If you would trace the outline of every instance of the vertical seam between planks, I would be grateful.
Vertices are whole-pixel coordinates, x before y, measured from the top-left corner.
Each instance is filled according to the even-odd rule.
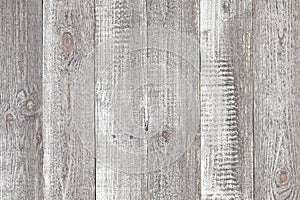
[[[42,162],[41,166],[42,174],[42,184],[43,182],[42,189],[42,197],[45,197],[45,189],[44,170],[44,133],[44,123],[43,110],[44,104],[43,100],[44,94],[43,80],[44,74],[44,0],[42,0],[41,5],[41,14],[42,18],[40,23],[41,25],[41,47],[42,54],[41,63],[41,105],[40,107],[42,111],[41,114],[40,118],[42,123],[41,127],[42,127],[41,133],[42,137],[42,143],[41,141],[42,147],[42,154],[41,158]]]
[[[255,5],[256,1],[254,0],[252,0],[252,4],[251,29],[252,34],[251,35],[251,55],[250,59],[252,70],[252,195],[251,195],[253,200],[255,199],[255,73],[255,68],[253,60],[255,49],[253,40],[254,36],[254,26],[255,18],[254,20],[255,12]]]
[[[94,24],[93,42],[93,63],[94,71],[93,76],[94,74],[93,81],[93,93],[94,97],[93,112],[94,128],[93,126],[94,134],[94,198],[95,200],[97,199],[96,194],[97,196],[97,141],[96,136],[97,138],[96,131],[96,61],[95,57],[96,53],[96,22],[96,0],[93,0],[93,4],[94,20],[93,26]]]
[[[201,186],[196,189],[200,188],[199,195],[199,199],[201,200],[202,198],[202,194],[201,179],[202,181],[201,172],[201,142],[202,128],[201,119],[202,121],[201,112],[202,107],[201,104],[201,73],[202,75],[201,68],[202,70],[201,61],[201,25],[201,0],[198,0],[198,12],[199,10],[198,17],[198,30],[199,38],[198,42],[199,46],[199,110],[200,108],[199,117],[199,121],[200,119],[199,126],[199,136],[200,140],[199,145],[200,164],[200,174],[199,172],[200,179],[199,177],[200,182],[199,185]]]
[[[147,14],[148,14],[147,0],[145,0],[145,6],[144,4],[145,8],[144,7],[145,11],[145,20],[146,28],[145,26],[146,30],[146,55],[148,58],[148,37],[149,39],[148,34],[148,18]],[[146,170],[146,174],[144,174],[146,179],[146,186],[147,196],[149,192],[148,174],[148,170],[147,168]],[[149,150],[148,145],[148,141],[147,143],[147,147],[146,145],[147,151],[147,167],[148,169],[149,163],[149,158],[148,154]],[[146,62],[148,61],[147,59]],[[141,189],[142,191],[142,186]]]

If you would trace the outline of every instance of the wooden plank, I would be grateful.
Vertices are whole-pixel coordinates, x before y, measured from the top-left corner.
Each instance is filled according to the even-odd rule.
[[[300,137],[299,133],[300,129],[300,103],[299,99],[300,89],[300,70],[299,66],[300,62],[300,2],[297,0],[284,1],[280,0],[274,1],[255,1],[254,14],[254,49],[253,54],[255,85],[254,91],[255,95],[255,110],[254,114],[255,134],[255,199],[300,199],[300,187],[299,183],[300,179]]]
[[[114,88],[121,87],[122,83],[119,80],[130,82],[131,77],[127,80],[121,76],[131,67],[128,63],[131,59],[130,53],[134,50],[136,43],[145,43],[145,32],[139,32],[142,26],[145,26],[143,16],[144,18],[145,1],[132,0],[128,1],[124,0],[104,1],[106,0],[96,0],[96,44],[95,59],[96,81],[96,110],[95,114],[96,118],[96,157],[97,161],[96,166],[96,186],[97,188],[96,195],[98,199],[142,199],[142,184],[145,178],[143,174],[135,173],[131,173],[142,164],[133,159],[132,162],[126,157],[126,148],[133,148],[131,133],[121,130],[129,123],[127,118],[121,119],[120,114],[118,120],[119,124],[115,124],[117,121],[114,116],[122,111],[122,105],[120,90]]]
[[[148,173],[147,180],[147,199],[200,199],[200,98],[200,29],[199,25],[200,21],[200,0],[185,0],[179,1],[175,0],[163,1],[157,0],[147,1],[147,43],[148,51],[146,76],[144,79],[150,83],[153,76],[154,77],[162,96],[158,100],[158,104],[161,105],[158,116],[155,123],[160,124],[162,120],[166,124],[162,132],[162,136],[158,135],[152,138],[153,142],[149,144],[150,149],[148,152],[148,169],[152,169],[156,168],[157,170]],[[157,64],[160,66],[158,72],[150,70]]]
[[[43,197],[42,154],[42,128],[41,115],[42,93],[42,22],[42,2],[38,0],[19,1],[17,0],[1,0],[0,3],[0,109],[0,199],[4,200],[13,199],[40,199]]]
[[[253,82],[251,58],[252,16],[252,0],[241,1],[237,0],[230,1],[224,0],[201,0],[201,20],[200,24],[201,30],[201,187],[202,199],[253,199],[252,179],[253,173],[252,161],[253,161],[252,151],[253,127],[252,117],[253,111]]]
[[[96,99],[97,185],[97,199],[188,199],[199,198],[199,188],[197,183],[200,179],[199,136],[200,111],[199,42],[199,5],[198,1],[139,1],[135,0],[127,1],[98,1],[96,3]],[[194,139],[198,132],[198,140]]]
[[[95,199],[95,162],[94,158],[95,154],[94,123],[94,0],[75,0],[59,1],[45,0],[43,4],[43,33],[44,37],[43,78],[43,106],[44,170],[43,169],[45,183],[44,194],[44,199]]]

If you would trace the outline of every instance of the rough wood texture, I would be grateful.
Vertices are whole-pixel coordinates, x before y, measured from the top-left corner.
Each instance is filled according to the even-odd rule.
[[[44,164],[43,169],[45,184],[44,195],[44,199],[95,199],[95,166],[94,153],[95,149],[94,128],[94,15],[94,0],[70,0],[60,1],[44,0],[43,11],[44,47],[43,74],[43,126]]]
[[[252,1],[248,0],[243,1],[237,0],[230,1],[222,0],[201,0],[201,21],[200,25],[201,33],[201,187],[202,199],[252,199],[253,192],[252,186],[253,182],[252,180],[253,170],[252,163],[253,159],[252,152],[252,140],[253,136],[252,123],[253,92],[251,56],[251,41],[252,27],[251,23]]]
[[[151,151],[148,151],[148,169],[153,167],[153,161],[157,162],[160,169],[147,175],[147,199],[200,199],[200,107],[200,29],[199,31],[200,4],[200,0],[185,0],[179,1],[175,0],[163,1],[157,0],[147,1],[146,13],[147,19],[147,36],[148,56],[148,63],[154,64],[159,63],[160,67],[158,73],[154,74],[159,89],[163,91],[167,88],[165,92],[166,97],[161,98],[159,104],[163,104],[158,116],[157,123],[164,119],[170,128],[162,131],[162,138],[157,138],[158,145],[151,147],[163,150],[152,157]],[[152,65],[148,65],[147,76],[153,80],[151,72]]]
[[[0,200],[21,199],[42,199],[43,194],[42,159],[42,138],[41,131],[42,127],[41,114],[42,92],[42,7],[41,1],[37,0],[20,1],[16,0],[1,0],[0,3],[0,175]]]
[[[97,82],[96,91],[97,177],[97,198],[102,199],[195,199],[199,198],[200,164],[199,154],[200,142],[196,137],[199,132],[200,114],[199,35],[199,1],[193,1],[109,1],[102,1],[98,0],[96,6],[96,78]]]
[[[255,17],[254,20],[254,43],[255,47],[253,54],[255,85],[255,107],[254,111],[255,137],[255,199],[289,199],[293,200],[300,199],[300,133],[300,103],[299,99],[300,91],[300,4],[298,0],[281,1],[283,0],[271,1],[262,1],[254,0],[254,6]]]
[[[300,43],[300,0],[87,0],[0,0],[0,200],[74,199],[127,200],[151,199],[208,200],[219,199],[296,200],[300,199]]]

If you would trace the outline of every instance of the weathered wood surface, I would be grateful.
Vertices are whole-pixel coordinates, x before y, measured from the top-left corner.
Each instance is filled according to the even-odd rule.
[[[15,0],[1,0],[0,3],[0,175],[0,200],[21,199],[43,199],[43,178],[42,173],[43,169],[42,162],[43,156],[42,139],[42,115],[41,111],[42,97],[42,2],[38,0],[21,1]]]
[[[44,192],[44,199],[95,199],[95,161],[94,157],[95,150],[94,127],[94,0],[72,0],[60,1],[44,0],[43,11],[43,50],[44,54],[43,61],[43,142],[44,151],[43,170],[43,175],[45,183]]]
[[[300,199],[300,103],[299,99],[300,91],[300,2],[296,0],[261,1],[257,0],[130,0],[29,0],[25,1],[9,0],[0,0],[0,199],[123,199],[273,199]]]
[[[254,6],[255,18],[253,19],[254,43],[253,59],[255,87],[254,92],[255,106],[254,110],[255,166],[255,199],[270,199],[274,200],[285,199],[300,199],[300,91],[300,3],[298,0],[280,1],[262,1],[254,0]]]
[[[253,96],[253,87],[251,58],[252,12],[252,0],[247,0],[243,1],[237,0],[230,1],[208,0],[201,0],[201,21],[200,25],[201,33],[201,195],[201,199],[252,199],[253,193],[252,183],[253,169],[252,165],[253,161],[253,153],[252,149],[253,145],[253,124],[252,120]]]
[[[97,0],[96,7],[96,92],[97,178],[97,198],[102,199],[198,199],[200,195],[200,141],[195,136],[199,134],[200,120],[200,88],[199,65],[200,60],[199,43],[199,1],[125,1],[103,1]]]

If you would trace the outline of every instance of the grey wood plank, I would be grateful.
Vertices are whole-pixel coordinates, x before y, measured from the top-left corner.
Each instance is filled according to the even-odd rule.
[[[252,18],[252,0],[246,0],[242,1],[236,0],[231,1],[221,0],[201,0],[201,20],[200,24],[201,30],[201,195],[201,199],[253,199],[253,149],[253,123],[252,119],[253,109],[253,78],[251,58]]]
[[[255,199],[300,199],[300,137],[299,133],[300,129],[300,103],[299,99],[300,89],[300,70],[299,66],[300,62],[300,3],[298,0],[280,1],[259,1],[255,0],[254,3],[254,44],[253,59],[255,83],[254,81],[255,105],[254,119],[255,129]]]
[[[41,114],[42,92],[42,1],[34,0],[23,1],[11,0],[10,1],[2,0],[0,2],[0,199],[4,200],[13,199],[41,199],[43,196],[43,178],[42,173],[43,169],[42,164],[43,155],[42,150],[42,127]]]
[[[95,199],[95,149],[94,126],[94,13],[94,0],[70,0],[60,1],[44,0],[43,5],[43,32],[44,38],[43,47],[44,49],[43,64],[43,142],[44,150],[43,171],[45,183],[44,194],[44,199]]]
[[[200,0],[184,0],[180,1],[174,0],[166,1],[152,0],[147,2],[147,44],[148,50],[146,75],[145,80],[150,83],[155,77],[154,84],[159,84],[156,89],[162,97],[157,98],[158,104],[160,105],[155,123],[160,124],[164,122],[162,130],[157,132],[149,141],[148,160],[147,169],[157,169],[149,172],[147,178],[147,197],[149,199],[200,199],[200,193],[200,103]],[[156,65],[160,65],[156,72],[152,67]]]
[[[134,74],[129,78],[122,76],[135,66],[130,66],[131,56],[138,45],[145,43],[146,39],[145,34],[145,30],[140,32],[139,29],[143,30],[142,26],[145,26],[144,17],[145,1],[133,0],[128,1],[124,0],[119,1],[117,0],[112,1],[96,0],[96,42],[95,61],[96,79],[96,110],[95,114],[96,118],[96,185],[97,189],[96,194],[97,199],[143,199],[142,187],[145,187],[145,176],[141,173],[134,173],[136,169],[139,169],[142,162],[126,155],[131,153],[129,148],[134,148],[133,136],[130,132],[130,123],[128,118],[120,118],[123,116],[118,114],[128,107],[122,103],[127,100],[122,96],[126,95],[126,91],[122,87],[127,80],[129,84],[132,79],[139,78],[138,74]],[[126,123],[129,127],[125,130]]]
[[[193,1],[109,1],[98,1],[96,3],[96,102],[97,182],[97,199],[199,199],[200,164],[199,151],[200,147],[199,132],[200,114],[199,35],[199,1]]]

